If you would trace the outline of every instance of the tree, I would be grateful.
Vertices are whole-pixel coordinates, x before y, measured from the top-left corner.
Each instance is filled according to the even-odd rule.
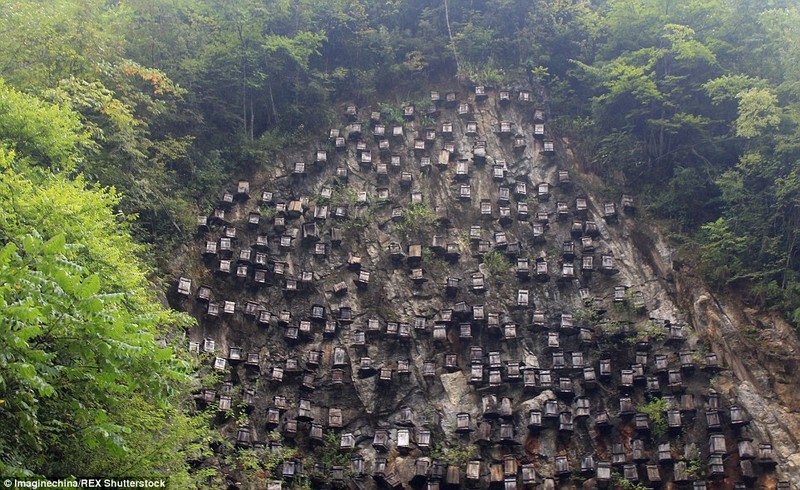
[[[736,93],[739,109],[739,114],[735,122],[736,135],[743,138],[753,138],[759,136],[765,130],[778,126],[781,120],[777,97],[767,88],[751,88]]]
[[[89,133],[82,124],[77,114],[62,106],[45,102],[40,99],[24,94],[9,87],[0,78],[0,140],[6,144],[6,148],[15,150],[16,157],[26,163],[29,168],[41,167],[54,171],[70,172],[75,170],[81,161],[80,150],[93,147]]]
[[[150,414],[171,412],[176,419],[182,418],[170,408],[173,391],[187,384],[182,363],[176,359],[171,348],[158,347],[157,338],[167,334],[166,326],[186,324],[186,319],[166,311],[151,298],[136,256],[138,252],[113,210],[114,195],[100,189],[84,189],[84,182],[55,177],[45,184],[36,184],[8,169],[8,155],[0,181],[0,235],[6,244],[0,253],[0,308],[3,312],[0,389],[4,394],[0,443],[4,456],[2,474],[67,476],[88,463],[120,461],[127,455],[129,437],[143,437],[130,427],[138,415],[127,402],[138,399]],[[173,450],[192,441],[193,433],[181,434]]]
[[[177,482],[191,483],[185,454],[204,433],[202,418],[193,418],[179,408],[188,385],[188,364],[177,356],[172,347],[163,347],[158,343],[190,323],[187,316],[165,309],[155,298],[147,270],[139,258],[145,249],[130,237],[130,221],[115,210],[121,198],[114,190],[90,184],[74,172],[83,157],[88,139],[77,115],[64,107],[50,104],[0,85],[0,244],[0,360],[0,390],[3,408],[0,412],[0,474],[21,477],[39,475],[53,478],[75,476],[77,471],[93,471],[107,475],[129,476],[135,472],[125,463],[133,452],[143,475],[173,475]],[[171,424],[156,429],[152,421],[169,419]]]

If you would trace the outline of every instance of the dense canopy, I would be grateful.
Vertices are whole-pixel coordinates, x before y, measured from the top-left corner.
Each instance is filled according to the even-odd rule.
[[[403,102],[421,101],[429,83],[467,81],[498,85],[515,81],[540,88],[560,134],[571,139],[584,163],[615,190],[649,194],[649,215],[664,219],[686,256],[717,289],[737,292],[754,305],[780,311],[797,325],[800,319],[800,8],[789,0],[387,0],[7,0],[0,12],[0,425],[0,475],[70,476],[77,467],[87,474],[169,476],[177,487],[219,488],[207,469],[188,464],[210,441],[205,414],[195,414],[183,404],[193,386],[191,364],[177,353],[188,318],[166,308],[159,299],[160,269],[192,230],[195,214],[209,210],[210,201],[233,170],[244,172],[271,164],[281,148],[318,137],[346,100],[385,103],[388,112]]]

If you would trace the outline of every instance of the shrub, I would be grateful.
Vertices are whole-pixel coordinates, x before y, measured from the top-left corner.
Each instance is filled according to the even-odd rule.
[[[510,269],[511,265],[507,258],[502,254],[495,250],[491,250],[483,255],[483,261],[489,273],[493,276],[499,276]]]
[[[637,407],[637,411],[647,414],[650,417],[652,434],[655,439],[666,434],[668,429],[668,424],[665,415],[665,413],[669,408],[667,401],[662,398],[651,398],[651,400],[647,403]]]

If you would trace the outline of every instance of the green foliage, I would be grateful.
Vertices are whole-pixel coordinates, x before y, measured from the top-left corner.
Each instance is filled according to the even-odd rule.
[[[290,147],[301,143],[303,134],[288,134],[280,130],[273,128],[263,133],[253,141],[245,140],[241,141],[242,147],[242,156],[249,161],[253,161],[267,169],[271,168],[274,164],[273,162],[280,157],[281,153],[286,147]]]
[[[46,3],[30,0],[11,0],[0,13],[0,30],[5,34],[0,42],[0,56],[3,60],[2,76],[17,87],[36,88],[52,87],[55,82],[73,75],[82,78],[90,74],[96,67],[95,63],[100,59],[109,56],[117,56],[122,50],[122,38],[123,10],[120,6],[112,7],[102,0],[89,0],[78,2],[71,0],[55,0]]]
[[[764,86],[764,81],[749,76],[744,74],[725,74],[715,79],[709,80],[702,85],[714,104],[720,104],[726,101],[736,99],[737,95],[755,86]]]
[[[668,403],[662,398],[651,398],[649,402],[637,407],[637,411],[648,415],[651,423],[651,430],[653,438],[657,439],[667,434],[668,428],[668,423],[665,415],[669,408]]]
[[[458,442],[443,445],[433,444],[431,455],[433,459],[436,459],[447,465],[463,466],[476,455],[475,449],[473,445]]]
[[[437,217],[435,211],[428,205],[424,203],[413,203],[403,210],[403,215],[402,220],[394,225],[396,230],[407,235],[416,237],[429,232],[437,224]]]
[[[302,476],[296,477],[292,480],[290,490],[313,490],[310,478],[304,475]]]
[[[603,172],[610,177],[607,170],[614,169],[636,175],[641,171],[640,167],[644,167],[647,159],[646,150],[640,141],[627,131],[614,130],[599,140],[592,162],[598,172]]]
[[[511,264],[507,258],[501,253],[493,249],[483,255],[482,260],[488,271],[493,277],[500,277],[511,268]]]
[[[800,191],[797,162],[788,162],[781,156],[782,150],[768,146],[776,139],[769,135],[757,136],[758,146],[742,155],[736,165],[722,174],[717,180],[725,208],[722,217],[702,227],[697,237],[700,244],[704,271],[717,287],[723,288],[730,283],[749,286],[750,298],[754,302],[791,313],[800,306],[797,278],[800,267],[792,251],[797,241],[798,234],[796,223],[800,222],[800,209],[797,204]],[[729,254],[729,260],[722,260],[721,254]]]
[[[0,214],[0,237],[8,241],[32,232],[34,223],[37,232],[46,237],[63,234],[67,242],[81,244],[65,251],[67,258],[102,278],[111,292],[127,291],[136,293],[126,300],[142,308],[148,299],[145,290],[148,286],[144,270],[135,258],[144,249],[131,240],[129,234],[129,222],[123,217],[113,212],[113,207],[119,202],[119,195],[112,190],[95,187],[86,188],[86,182],[81,177],[73,180],[58,176],[42,184],[38,184],[9,169],[0,174],[0,201],[3,205]]]
[[[279,432],[273,431],[266,436],[270,442],[280,444],[280,448],[275,450],[275,446],[261,449],[247,449],[237,448],[233,449],[225,456],[225,463],[229,466],[236,469],[239,479],[248,483],[261,486],[265,486],[268,479],[280,478],[279,469],[281,464],[288,459],[294,457],[296,450],[282,445],[283,439]]]
[[[660,186],[660,190],[652,189],[656,196],[648,208],[660,216],[672,219],[681,226],[693,229],[718,211],[714,201],[709,199],[718,193],[708,175],[698,168],[678,166],[674,169],[670,178],[665,186]],[[708,201],[702,209],[697,209],[696,203],[702,201]]]
[[[577,327],[591,327],[601,319],[601,315],[598,314],[597,311],[589,306],[583,304],[578,307],[573,309],[573,321]]]
[[[4,366],[1,388],[4,393],[3,426],[9,429],[0,432],[0,442],[7,457],[3,464],[2,473],[21,475],[29,473],[67,475],[82,465],[74,464],[85,456],[77,447],[93,448],[93,457],[103,455],[111,461],[123,458],[132,443],[131,434],[141,435],[140,427],[149,421],[145,419],[127,420],[124,414],[139,413],[130,402],[139,401],[150,411],[169,399],[170,387],[185,380],[181,365],[176,362],[170,349],[158,347],[156,337],[159,318],[156,311],[142,311],[125,304],[125,294],[109,292],[102,279],[71,258],[81,245],[67,242],[64,234],[57,234],[46,240],[34,230],[31,234],[16,237],[0,251],[0,307],[4,312],[2,362]],[[45,457],[50,452],[63,452],[79,459]],[[89,467],[104,463],[103,459],[89,459]],[[152,415],[168,416],[162,407]]]
[[[752,243],[750,237],[736,234],[731,230],[727,221],[722,217],[715,221],[706,224],[701,227],[699,238],[702,244],[700,248],[703,270],[706,276],[718,287],[722,287],[730,281],[735,280],[744,269],[744,261],[752,249]]]
[[[358,217],[353,217],[343,223],[342,228],[345,232],[350,233],[360,233],[370,225],[373,221],[373,214],[372,210],[369,210]]]
[[[753,325],[745,325],[739,330],[741,334],[751,341],[756,341],[760,338],[761,332],[758,328]]]
[[[323,71],[311,70],[311,60],[318,58],[326,39],[326,30],[315,23],[306,5],[290,7],[288,3],[265,4],[254,0],[240,0],[235,2],[184,2],[162,3],[155,7],[149,2],[131,1],[131,29],[125,33],[131,51],[148,63],[171,68],[173,77],[187,86],[192,85],[201,89],[196,92],[198,110],[202,111],[208,123],[227,134],[234,132],[252,141],[265,130],[278,125],[285,132],[294,131],[301,123],[310,128],[326,122],[318,117],[316,102],[324,102],[325,81],[335,79]]]
[[[5,35],[0,43],[1,75],[13,86],[30,94],[21,100],[19,94],[1,92],[4,104],[24,103],[29,109],[25,112],[0,108],[0,132],[10,132],[21,159],[31,156],[40,166],[58,170],[79,170],[92,180],[127,191],[120,199],[126,213],[140,215],[133,230],[141,239],[169,244],[181,241],[183,230],[191,227],[191,205],[187,191],[196,187],[187,166],[195,139],[184,131],[189,124],[178,106],[184,91],[162,72],[123,57],[124,32],[129,13],[126,8],[96,0],[82,2],[59,0],[46,4],[33,0],[15,0],[0,16],[0,29]],[[191,166],[202,166],[206,158],[198,154]]]
[[[794,84],[800,79],[800,45],[798,41],[800,37],[800,10],[795,6],[782,7],[769,5],[764,10],[758,13],[757,22],[768,42],[768,51],[776,55],[770,61],[774,71],[774,76],[785,81],[785,83]]]
[[[478,63],[474,64],[466,61],[461,63],[459,77],[471,81],[475,83],[482,83],[494,86],[503,82],[506,78],[504,71],[496,66],[495,61],[490,59],[488,62]]]
[[[750,139],[758,136],[765,130],[776,127],[780,122],[780,111],[777,96],[768,89],[760,88],[751,88],[737,93],[736,96],[739,102],[739,115],[735,122],[737,136]]]
[[[666,332],[663,326],[655,320],[645,320],[647,321],[637,323],[634,327],[636,335],[625,340],[632,344],[634,344],[639,341],[661,342],[666,336]]]
[[[343,184],[337,184],[333,190],[332,197],[332,201],[337,204],[341,204],[353,207],[357,204],[358,196],[355,190]]]
[[[693,458],[687,462],[686,474],[689,479],[693,479],[700,478],[703,474],[703,468],[699,459],[700,458]]]
[[[695,237],[700,248],[700,268],[720,290],[733,284],[749,292],[751,301],[787,312],[789,319],[800,306],[796,283],[800,266],[796,254],[798,215],[796,201],[785,201],[784,196],[797,196],[798,153],[797,122],[798,109],[797,58],[797,9],[774,9],[764,4],[680,1],[665,10],[658,2],[608,1],[600,20],[607,37],[593,59],[575,58],[573,62],[580,70],[570,86],[593,98],[592,119],[604,130],[591,136],[596,148],[588,150],[598,173],[651,196],[650,211],[674,220],[681,232]],[[785,193],[774,192],[784,182]]]
[[[381,113],[381,121],[387,125],[396,125],[403,124],[403,115],[402,108],[393,104],[383,103],[379,105],[379,109]]]
[[[612,481],[615,487],[624,490],[646,490],[649,488],[641,482],[633,482],[623,477],[616,471],[612,471]]]
[[[351,474],[350,457],[348,453],[340,451],[340,436],[337,432],[331,431],[326,431],[323,437],[322,443],[315,448],[313,453],[310,457],[306,458],[306,464],[317,463],[321,464],[323,470],[321,476],[324,482],[330,483],[330,479],[331,471],[334,466],[343,466],[346,479]]]
[[[603,335],[608,337],[613,336],[620,335],[626,332],[628,323],[621,321],[608,321],[601,324],[600,327],[603,333]]]
[[[188,385],[189,364],[177,356],[171,348],[159,346],[159,340],[190,324],[190,317],[164,309],[154,297],[144,264],[137,258],[144,250],[130,239],[130,221],[114,210],[121,197],[115,191],[88,185],[84,178],[38,171],[57,162],[78,162],[80,136],[70,130],[77,120],[67,112],[4,88],[6,107],[21,107],[28,101],[30,128],[42,127],[28,139],[9,122],[20,116],[11,111],[0,114],[6,146],[22,141],[13,152],[0,146],[0,242],[4,243],[0,257],[0,293],[2,360],[0,387],[3,397],[0,474],[20,476],[42,475],[54,478],[75,475],[76,470],[116,477],[163,475],[179,487],[191,487],[194,481],[187,463],[188,454],[196,452],[207,429],[203,417],[193,417],[182,408],[180,399]],[[52,126],[63,133],[50,134],[42,117],[53,117]],[[72,126],[59,124],[58,117],[73,121]]]
[[[170,487],[195,488],[202,480],[202,474],[191,467],[188,461],[195,458],[212,456],[208,444],[208,414],[192,412],[190,407],[176,405],[164,408],[153,404],[153,400],[149,400],[139,395],[133,395],[117,408],[118,412],[111,417],[120,425],[131,429],[123,438],[127,449],[122,457],[95,448],[91,451],[81,451],[77,446],[74,464],[88,472],[122,478],[152,478],[152,474],[167,476]]]
[[[758,250],[735,271],[724,271],[715,283],[746,285],[754,300],[789,313],[799,311],[797,242],[798,216],[797,203],[800,111],[798,9],[740,0],[731,2],[679,0],[671,2],[624,0],[557,2],[545,1],[435,4],[424,7],[402,3],[380,6],[367,2],[264,3],[255,0],[150,2],[54,1],[14,0],[0,14],[0,75],[18,91],[5,96],[21,109],[0,122],[0,130],[16,135],[5,146],[16,149],[18,163],[31,158],[42,168],[78,168],[92,181],[125,190],[117,204],[126,214],[139,216],[132,230],[143,240],[168,248],[191,230],[195,205],[206,206],[228,174],[272,163],[284,145],[302,141],[329,124],[341,97],[370,104],[377,94],[396,94],[412,101],[422,82],[459,78],[498,86],[507,80],[546,87],[547,98],[571,124],[582,141],[575,144],[610,185],[650,196],[648,210],[675,221],[679,230],[709,248],[721,230],[699,231],[723,218],[730,232]],[[398,105],[380,106],[388,123],[402,122]],[[704,271],[717,271],[715,255],[708,250]],[[759,168],[739,165],[758,154]]]
[[[790,321],[791,321],[796,325],[800,325],[800,307],[798,307],[791,311],[790,316]],[[796,293],[794,293],[794,296],[796,297],[799,295]]]
[[[287,145],[302,143],[329,124],[341,97],[368,104],[379,93],[413,100],[421,82],[462,78],[498,85],[505,81],[534,85],[571,123],[562,126],[579,134],[584,152],[611,186],[649,196],[648,211],[673,220],[682,234],[692,237],[701,271],[717,287],[748,291],[751,302],[779,310],[800,325],[800,139],[797,129],[800,124],[800,9],[750,1],[674,1],[636,0],[449,3],[445,30],[445,4],[345,2],[176,1],[10,0],[0,13],[0,241],[3,245],[0,293],[4,305],[1,373],[3,386],[2,473],[64,475],[80,468],[104,474],[171,474],[180,488],[193,485],[183,455],[205,437],[204,428],[179,405],[188,366],[155,342],[188,322],[157,304],[147,277],[155,274],[136,257],[169,256],[173,244],[182,242],[198,206],[205,209],[229,176],[272,166]],[[429,205],[412,205],[394,230],[418,238],[430,233],[438,221]],[[626,301],[611,329],[621,333],[635,313]],[[507,270],[504,257],[484,257],[491,274]],[[381,107],[388,123],[403,121],[398,106]],[[347,225],[356,231],[369,224],[370,214]],[[131,240],[131,233],[154,247],[145,247]],[[253,456],[246,453],[242,465],[253,467]],[[460,73],[450,48],[458,52]]]
[[[73,171],[80,160],[80,151],[92,145],[87,130],[82,125],[77,114],[63,106],[45,102],[35,97],[22,93],[6,85],[0,78],[0,142],[8,148],[15,151],[18,165],[25,165],[29,168],[42,167],[56,171]]]
[[[421,259],[423,264],[430,264],[434,257],[434,253],[431,248],[425,247],[422,251]]]
[[[613,304],[614,311],[618,313],[620,320],[631,323],[638,312],[634,304],[634,290],[631,288],[626,291],[624,300],[619,302],[616,300]]]
[[[336,204],[347,205],[351,214],[347,220],[343,222],[342,228],[345,232],[350,233],[358,234],[371,224],[373,220],[374,211],[369,208],[360,210],[360,215],[355,216],[355,212],[358,205],[358,194],[351,188],[342,183],[333,188],[332,201]]]

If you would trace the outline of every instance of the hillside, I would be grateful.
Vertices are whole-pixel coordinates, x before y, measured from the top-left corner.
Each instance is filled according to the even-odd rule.
[[[264,171],[232,181],[213,214],[202,217],[197,239],[182,250],[175,269],[187,289],[172,294],[174,306],[198,318],[188,346],[219,381],[197,395],[199,403],[219,410],[216,423],[230,444],[209,462],[244,488],[263,488],[267,473],[243,471],[220,462],[232,446],[281,455],[269,478],[283,477],[283,485],[415,488],[504,486],[508,488],[647,485],[728,488],[744,484],[770,488],[797,475],[797,415],[787,408],[798,403],[791,388],[798,380],[789,360],[798,350],[790,327],[776,318],[753,317],[734,304],[722,304],[690,273],[673,264],[673,251],[636,205],[647,197],[611,194],[575,160],[569,141],[551,130],[539,97],[528,87],[463,86],[434,92],[428,106],[401,106],[391,111],[351,104],[327,137],[311,146],[287,152]],[[757,321],[777,336],[748,346],[741,325]]]
[[[7,0],[0,11],[0,427],[0,476],[14,480],[155,478],[179,489],[377,487],[447,488],[467,487],[620,488],[797,488],[800,484],[798,371],[800,342],[800,10],[794,0],[302,0]]]

